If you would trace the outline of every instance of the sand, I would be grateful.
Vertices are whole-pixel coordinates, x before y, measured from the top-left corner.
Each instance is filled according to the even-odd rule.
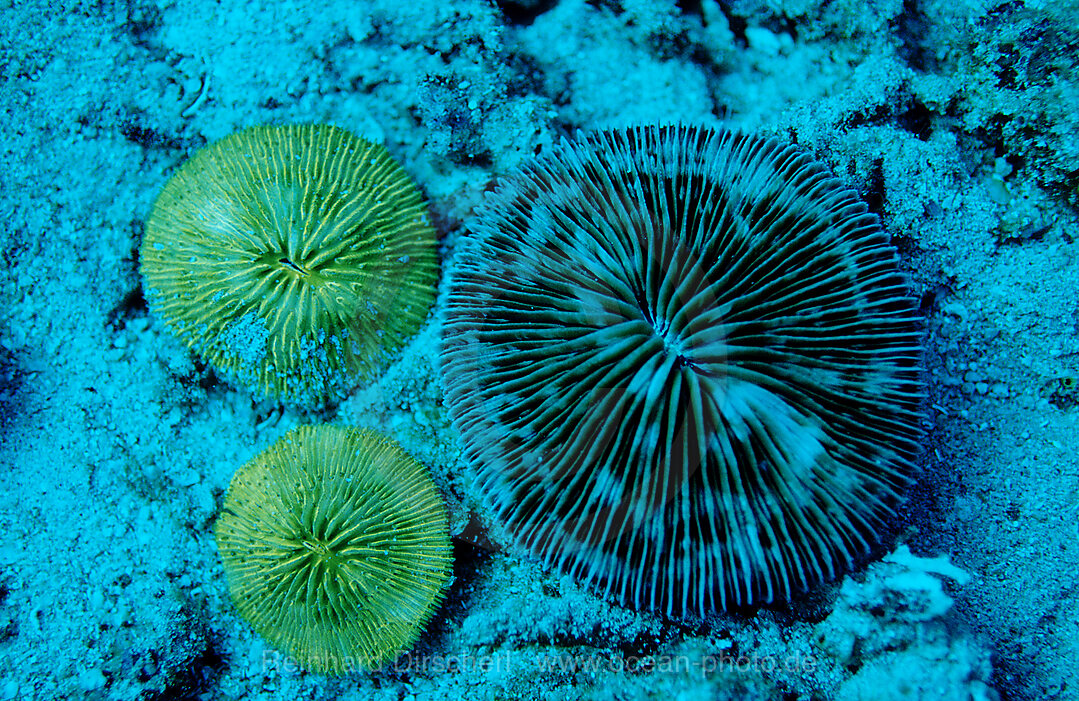
[[[5,218],[0,232],[0,530],[9,535],[0,547],[0,699],[342,698],[349,699],[906,699],[1079,699],[1079,458],[1079,332],[1077,226],[1079,219],[1079,9],[1067,2],[718,0],[578,0],[283,2],[7,2],[0,2],[0,190]],[[928,441],[923,474],[877,552],[850,575],[784,604],[687,622],[618,607],[519,553],[498,547],[497,528],[488,531],[438,385],[436,312],[381,378],[330,410],[306,411],[281,406],[223,382],[146,310],[136,264],[143,223],[167,175],[202,145],[254,123],[329,122],[386,145],[427,195],[447,261],[471,211],[497,174],[578,131],[640,123],[723,124],[797,141],[861,193],[892,235],[927,318]],[[238,615],[228,599],[211,529],[232,472],[292,426],[323,421],[369,426],[389,434],[429,466],[450,507],[456,561],[450,594],[414,650],[388,669],[336,678],[306,672],[262,641]]]

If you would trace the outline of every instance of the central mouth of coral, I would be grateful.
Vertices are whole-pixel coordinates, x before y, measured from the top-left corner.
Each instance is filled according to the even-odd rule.
[[[300,263],[287,256],[283,256],[277,259],[277,262],[301,277],[309,277],[313,272],[312,270]]]
[[[291,269],[297,273],[303,275],[307,275],[311,272],[289,258],[287,257],[281,257],[277,262]]]
[[[652,313],[648,310],[642,310],[645,318],[652,328],[654,336],[662,342],[665,354],[676,356],[680,365],[685,365],[691,363],[688,359],[684,341],[679,333],[664,319],[660,315]]]
[[[318,555],[326,556],[334,554],[326,544],[317,540],[303,540],[302,543],[303,547],[312,552]]]
[[[681,337],[671,329],[668,328],[663,330],[656,329],[657,335],[664,344],[664,350],[666,354],[675,356],[679,366],[686,366],[692,364],[687,355],[687,350]]]
[[[305,263],[300,256],[295,255],[288,251],[279,249],[264,251],[254,260],[258,265],[262,266],[265,272],[271,274],[278,271],[283,271],[287,274],[305,278],[315,274],[314,270]]]

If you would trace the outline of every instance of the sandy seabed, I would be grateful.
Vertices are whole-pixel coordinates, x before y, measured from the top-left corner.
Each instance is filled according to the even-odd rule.
[[[101,698],[594,699],[1079,699],[1079,458],[1079,302],[1076,297],[1079,202],[1079,9],[1067,2],[952,0],[728,0],[579,0],[279,2],[7,2],[0,3],[0,120],[3,127],[0,256],[0,529],[9,536],[0,547],[0,699]],[[435,361],[436,313],[383,376],[330,411],[306,412],[280,407],[220,381],[147,312],[137,271],[137,251],[149,206],[172,170],[198,148],[250,124],[329,122],[384,144],[426,192],[447,261],[472,209],[496,175],[579,130],[643,123],[723,124],[797,141],[861,194],[891,233],[927,318],[926,351],[930,429],[923,474],[878,552],[855,573],[787,604],[687,623],[617,607],[518,553],[503,551],[476,526],[483,517],[441,399]],[[415,649],[382,671],[334,677],[312,674],[264,643],[234,611],[226,592],[211,528],[233,471],[294,425],[322,421],[370,426],[390,435],[430,468],[450,507],[456,562],[448,597]]]

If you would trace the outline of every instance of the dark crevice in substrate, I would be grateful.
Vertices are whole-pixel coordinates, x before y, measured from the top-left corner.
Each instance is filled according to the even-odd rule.
[[[551,10],[558,4],[558,0],[497,0],[497,5],[502,12],[507,24],[519,26],[529,26],[533,24],[537,17]]]
[[[125,117],[121,122],[119,128],[121,134],[128,141],[139,145],[148,150],[179,151],[191,147],[191,141],[176,135],[163,132],[154,127],[143,124],[138,117]]]
[[[144,316],[148,314],[148,307],[141,287],[128,291],[117,305],[108,312],[106,318],[106,327],[113,331],[118,331],[126,326],[127,322],[135,318]]]
[[[920,72],[934,72],[938,67],[934,51],[925,45],[929,34],[930,22],[922,11],[920,0],[904,0],[902,12],[895,21],[895,32],[900,41],[897,53],[911,68]]]

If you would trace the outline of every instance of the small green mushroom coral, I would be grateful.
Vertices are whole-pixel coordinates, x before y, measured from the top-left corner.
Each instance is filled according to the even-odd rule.
[[[152,207],[140,251],[140,266],[149,307],[173,333],[222,374],[259,394],[302,405],[316,405],[341,397],[357,385],[374,378],[389,357],[422,324],[434,299],[438,267],[435,236],[420,191],[384,148],[330,125],[253,126],[201,149],[170,178]]]
[[[314,671],[338,673],[381,667],[413,644],[439,605],[450,579],[452,556],[445,505],[425,468],[393,442],[367,430],[325,425],[295,428],[240,469],[232,479],[215,531],[230,596],[240,613],[262,636]]]

